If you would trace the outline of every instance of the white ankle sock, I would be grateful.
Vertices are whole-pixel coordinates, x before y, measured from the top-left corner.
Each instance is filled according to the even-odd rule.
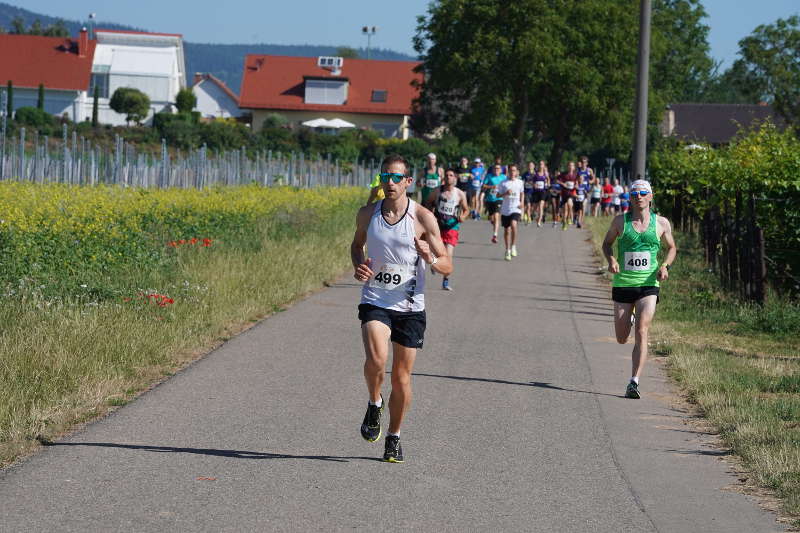
[[[377,402],[368,401],[370,405],[374,405],[378,407],[381,407],[382,405],[382,398],[381,396]]]
[[[639,378],[634,376],[635,377],[631,377],[630,381],[631,381],[637,384],[637,386],[639,382]]]

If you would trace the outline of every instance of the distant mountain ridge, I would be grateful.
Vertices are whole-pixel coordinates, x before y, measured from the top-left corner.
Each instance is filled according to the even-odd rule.
[[[187,83],[192,84],[194,72],[209,72],[225,82],[235,93],[239,93],[244,62],[245,54],[261,54],[299,56],[308,56],[335,55],[338,47],[319,45],[243,44],[228,44],[194,43],[184,41],[187,76]],[[54,24],[59,18],[33,12],[28,10],[0,2],[0,26],[8,32],[12,20],[18,17],[25,21],[26,28],[38,19],[44,27]],[[387,49],[371,49],[370,56],[374,59],[401,61],[413,61],[414,57]],[[108,22],[96,22],[93,27],[97,28],[143,31],[149,30],[121,24]],[[62,20],[72,36],[76,36],[82,27],[88,27],[88,21]],[[358,51],[361,57],[366,57],[366,50],[361,47]],[[177,27],[170,32],[182,33],[181,28]]]

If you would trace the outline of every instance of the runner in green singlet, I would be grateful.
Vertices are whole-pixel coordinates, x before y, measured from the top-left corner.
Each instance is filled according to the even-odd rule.
[[[429,194],[434,190],[439,188],[443,182],[444,172],[442,168],[437,166],[437,156],[430,152],[427,156],[426,164],[418,181],[418,186],[421,190],[421,204],[426,205]]]
[[[639,380],[648,355],[648,332],[658,303],[659,283],[668,278],[670,265],[674,262],[677,250],[669,221],[651,211],[652,190],[648,181],[638,179],[632,183],[630,192],[632,207],[631,212],[616,216],[613,221],[604,240],[602,248],[608,264],[608,271],[614,274],[612,297],[614,304],[614,322],[616,338],[620,344],[626,344],[633,324],[632,316],[635,316],[635,342],[632,354],[632,375],[626,389],[625,397],[639,399]],[[668,249],[663,263],[659,266],[657,256],[663,242]],[[618,250],[615,256],[613,246],[616,240]]]

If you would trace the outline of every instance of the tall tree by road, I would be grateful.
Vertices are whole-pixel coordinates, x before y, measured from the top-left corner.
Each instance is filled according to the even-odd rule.
[[[716,70],[716,66],[710,54],[710,46],[708,42],[709,27],[702,21],[708,16],[700,0],[653,0],[653,23],[651,77],[653,91],[666,103],[691,102],[703,101],[709,85],[712,81]]]
[[[629,146],[634,73],[638,1],[607,2],[602,0],[523,0],[512,2],[497,0],[441,0],[430,5],[427,16],[419,17],[414,49],[422,56],[425,75],[419,105],[431,109],[460,137],[483,138],[498,147],[512,145],[515,159],[521,161],[532,145],[545,137],[554,140],[549,162],[556,167],[573,137],[579,134],[603,139],[620,148]]]
[[[779,19],[773,24],[758,26],[750,36],[746,37],[739,42],[741,58],[734,63],[732,69],[738,69],[742,74],[738,81],[741,86],[752,92],[757,90],[761,99],[773,102],[776,110],[789,122],[800,127],[800,16],[795,15],[786,19]]]

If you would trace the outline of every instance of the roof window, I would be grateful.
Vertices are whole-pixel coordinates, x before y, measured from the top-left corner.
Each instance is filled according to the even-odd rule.
[[[372,102],[378,102],[382,103],[387,101],[388,94],[388,90],[372,90],[372,94],[371,99]]]
[[[305,84],[305,92],[304,103],[309,104],[343,105],[347,102],[348,85],[347,81],[339,80],[306,79]]]

